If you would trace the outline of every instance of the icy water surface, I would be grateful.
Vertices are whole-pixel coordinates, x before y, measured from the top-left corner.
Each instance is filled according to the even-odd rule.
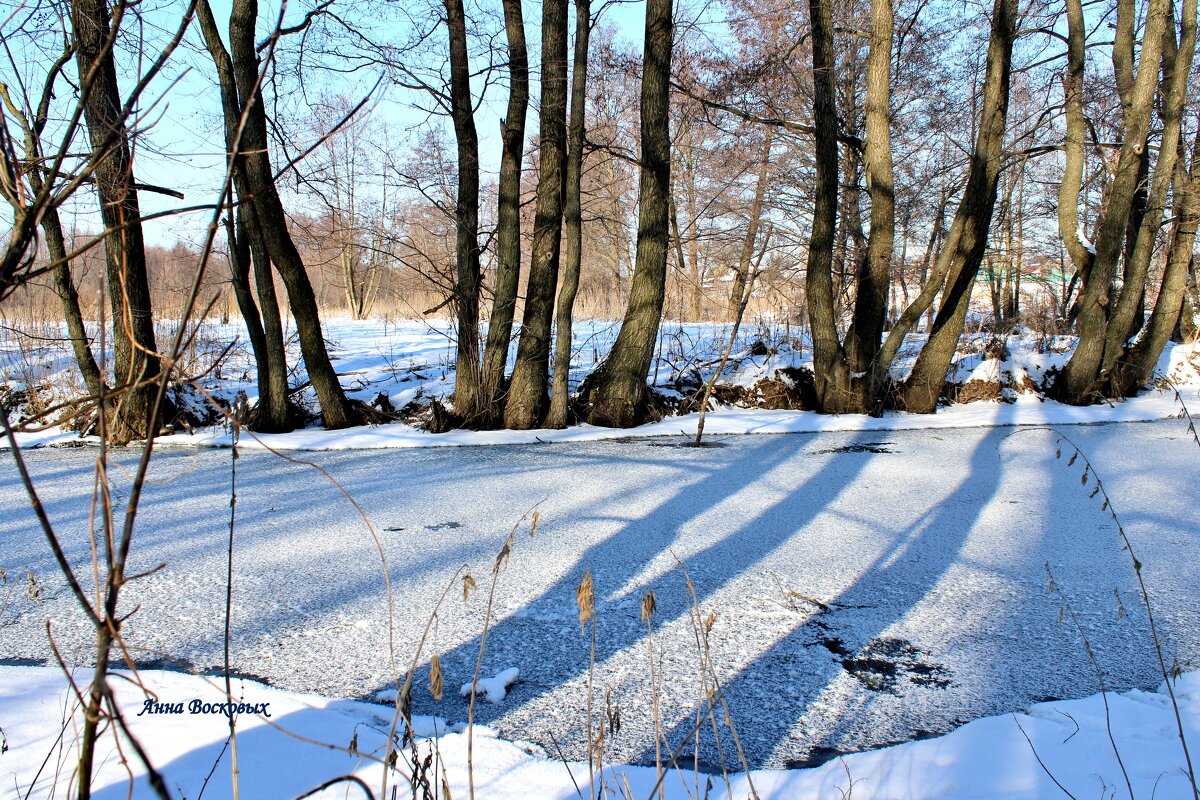
[[[515,527],[511,557],[499,577],[484,659],[485,678],[515,666],[521,675],[502,703],[479,702],[476,716],[510,738],[534,741],[553,757],[584,758],[590,631],[581,634],[575,592],[587,569],[593,578],[598,611],[592,705],[597,728],[604,719],[610,759],[645,762],[654,758],[650,640],[663,734],[673,748],[694,737],[696,703],[716,677],[750,766],[804,766],[843,753],[945,731],[969,719],[1023,708],[1034,700],[1089,695],[1098,689],[1079,630],[1059,613],[1068,599],[1113,690],[1157,685],[1156,666],[1130,561],[1082,463],[1050,431],[1005,429],[955,429],[720,438],[723,448],[662,447],[666,440],[295,454],[324,468],[355,498],[374,527],[374,535],[335,485],[315,469],[260,452],[244,452],[238,463],[232,656],[237,670],[286,688],[364,699],[389,686],[408,665],[440,594],[453,585],[430,630],[414,697],[415,709],[462,721],[468,712],[457,687],[472,678],[495,557]],[[204,671],[221,663],[230,497],[230,451],[167,449],[155,455],[135,537],[131,572],[168,565],[127,588],[127,642],[140,663]],[[1169,654],[1195,669],[1200,651],[1200,525],[1200,452],[1180,422],[1065,427],[1096,467],[1141,559]],[[0,593],[0,663],[41,663],[50,656],[45,621],[67,658],[85,663],[91,638],[38,530],[8,453],[0,468],[0,566],[8,570],[7,606]],[[71,559],[90,589],[89,507],[95,449],[30,450],[25,456]],[[681,755],[712,770],[739,757],[718,709],[719,749],[708,716],[701,717],[702,746],[682,745]],[[138,452],[127,449],[112,458],[116,511],[122,514]],[[447,693],[436,702],[426,687],[428,655],[441,654]],[[655,593],[651,638],[641,615],[644,594]],[[460,570],[469,571],[479,589],[464,603]],[[710,621],[706,668],[695,635]],[[386,556],[392,596],[390,610],[376,537]],[[680,563],[687,567],[700,610],[698,623]],[[531,539],[527,515],[536,507],[540,526]],[[1063,594],[1048,594],[1047,564]]]

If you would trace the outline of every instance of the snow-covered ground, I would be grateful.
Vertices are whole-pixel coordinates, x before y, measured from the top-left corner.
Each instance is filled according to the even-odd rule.
[[[1136,398],[1113,405],[1079,409],[1044,400],[1033,390],[1050,370],[1064,365],[1073,342],[1067,337],[1045,337],[1028,331],[1004,337],[981,334],[965,336],[948,378],[952,383],[994,385],[1000,399],[948,405],[935,415],[888,414],[880,420],[860,415],[832,416],[782,409],[721,405],[705,419],[708,435],[1064,424],[1099,421],[1148,421],[1180,414],[1180,406],[1166,382]],[[333,317],[325,320],[325,330],[336,369],[350,397],[397,410],[438,399],[446,403],[453,390],[455,357],[452,331],[445,323],[375,320],[354,321]],[[315,424],[292,433],[245,438],[244,446],[310,450],[417,447],[583,441],[696,433],[697,413],[674,416],[628,431],[577,425],[564,430],[427,432],[421,426],[400,422],[329,432]],[[664,323],[649,381],[666,397],[684,397],[709,378],[721,360],[729,330],[728,325]],[[183,364],[185,371],[203,375],[197,383],[212,396],[228,403],[243,391],[252,404],[257,398],[256,373],[240,324],[206,320],[195,327],[194,344]],[[811,352],[801,329],[766,322],[743,327],[719,383],[750,390],[761,381],[780,378],[780,370],[811,366]],[[0,384],[19,391],[34,386],[52,387],[56,400],[79,390],[69,350],[48,331],[37,331],[33,339],[17,339],[11,331],[0,337]],[[576,327],[571,379],[573,389],[604,358],[619,326],[611,322],[584,322]],[[1200,400],[1200,347],[1170,344],[1157,371],[1191,401]],[[231,442],[227,426],[216,425],[160,438],[163,445],[226,446]],[[23,447],[68,442],[79,436],[54,426],[17,435]],[[896,378],[905,375],[922,337],[914,334],[895,367]],[[293,336],[290,384],[299,386],[306,378]],[[310,388],[296,396],[314,413],[319,409]],[[236,341],[236,345],[217,363],[214,359]],[[203,406],[204,401],[191,395],[187,402]]]
[[[1015,798],[1124,796],[1130,786],[1135,797],[1184,798],[1192,796],[1170,700],[1161,686],[1158,692],[1134,691],[1102,697],[1037,704],[1022,713],[976,720],[946,736],[844,757],[812,770],[731,772],[712,776],[687,769],[664,768],[661,786],[669,800],[693,798],[784,800],[795,798]],[[281,691],[251,680],[234,680],[234,701],[262,705],[266,714],[238,716],[236,742],[242,798],[292,798],[339,776],[357,775],[378,795],[385,783],[380,764],[392,715],[382,706]],[[586,796],[595,784],[597,796],[652,799],[661,773],[654,767],[608,766],[589,779],[588,764],[550,759],[529,744],[507,742],[485,727],[474,729],[473,771],[468,768],[466,733],[435,718],[416,717],[412,725],[421,739],[406,751],[386,780],[406,797],[411,796],[412,754],[436,756],[426,775],[435,793],[450,789],[443,797],[468,797],[472,781],[478,800],[567,799]],[[162,704],[182,704],[179,713],[145,713],[146,694],[132,684],[118,680],[116,691],[124,714],[170,789],[180,797],[217,799],[233,797],[227,718],[204,707],[227,702],[222,681],[147,669],[139,678]],[[0,697],[10,750],[0,756],[0,798],[65,796],[65,778],[71,774],[72,741],[57,734],[79,724],[79,715],[58,669],[0,667]],[[136,761],[126,766],[112,741],[101,742],[93,798],[109,800],[152,796],[143,769]],[[1173,684],[1187,733],[1195,742],[1200,731],[1200,674],[1192,672]],[[313,796],[324,800],[365,796],[360,788],[341,783]],[[85,682],[89,674],[80,670],[74,679]]]
[[[329,433],[317,427],[243,443],[238,473],[232,653],[246,703],[272,702],[272,721],[312,739],[377,752],[402,675],[432,614],[437,614],[417,671],[414,699],[421,734],[445,733],[436,745],[453,797],[467,796],[464,720],[482,635],[492,564],[514,529],[511,557],[497,584],[475,708],[475,784],[478,798],[571,797],[587,793],[586,734],[589,679],[596,727],[614,709],[622,724],[605,735],[605,763],[638,765],[607,777],[615,796],[649,797],[655,781],[655,707],[667,748],[678,748],[681,773],[665,780],[668,797],[713,797],[791,797],[1038,797],[1059,794],[1055,779],[1076,797],[1129,793],[1107,737],[1103,704],[1092,695],[1098,688],[1091,652],[1110,690],[1111,727],[1137,797],[1191,797],[1167,704],[1132,566],[1109,516],[1050,425],[1065,425],[1106,485],[1142,563],[1169,662],[1195,670],[1200,653],[1200,503],[1195,497],[1200,458],[1181,405],[1200,407],[1195,348],[1175,346],[1159,365],[1173,385],[1112,406],[1066,408],[1022,390],[1065,360],[1067,343],[1028,336],[969,340],[955,366],[956,381],[996,385],[1001,400],[953,404],[930,416],[832,417],[791,410],[721,407],[706,418],[712,448],[680,447],[695,430],[696,415],[673,416],[629,432],[578,426],[565,431],[428,433],[404,422]],[[168,566],[126,588],[124,634],[139,667],[161,702],[220,701],[221,690],[206,683],[221,663],[231,462],[229,433],[219,426],[165,438],[152,463],[129,571]],[[85,680],[92,639],[48,552],[8,458],[0,466],[0,650],[0,797],[49,796],[62,796],[71,772],[64,677],[52,667],[46,623],[65,658]],[[327,329],[340,375],[355,398],[403,405],[451,393],[453,350],[445,330],[420,324],[332,320]],[[380,769],[359,757],[306,744],[248,715],[238,744],[243,797],[291,797],[352,769],[377,789]],[[28,464],[71,560],[90,586],[89,520],[95,450],[54,429],[21,434]],[[184,714],[130,716],[175,794],[195,799],[225,740],[223,716]],[[652,378],[668,396],[708,377],[719,358],[721,328],[667,325]],[[784,327],[750,326],[721,382],[746,389],[806,362],[807,350]],[[8,390],[47,385],[69,392],[70,366],[52,342],[15,344],[0,341],[0,365]],[[253,365],[242,347],[202,380],[206,390],[225,399],[254,390]],[[606,351],[615,326],[581,326],[572,378],[581,378]],[[574,601],[585,571],[594,578],[598,619],[594,672]],[[234,327],[204,323],[191,364],[199,372],[237,335]],[[109,475],[120,513],[138,452],[115,450]],[[125,797],[125,768],[110,745],[102,770],[103,797]],[[1192,674],[1178,685],[1189,732],[1200,724],[1200,678]],[[730,708],[706,717],[704,679],[717,679]],[[230,796],[227,754],[203,796]],[[439,655],[445,690],[437,701],[428,687],[431,655]],[[120,680],[121,701],[136,715],[145,697]],[[656,594],[652,637],[639,614],[647,591]],[[460,590],[466,572],[479,586],[465,601]],[[706,655],[696,633],[712,619]],[[343,783],[322,796],[357,796]],[[344,498],[343,488],[360,504],[370,526]]]
[[[1129,560],[1108,517],[1047,430],[963,428],[733,437],[712,448],[681,448],[682,437],[544,445],[305,453],[358,500],[384,546],[394,598],[390,615],[373,536],[327,477],[259,450],[238,459],[238,520],[234,568],[233,667],[283,690],[361,701],[395,686],[444,587],[454,584],[417,668],[415,711],[460,723],[468,713],[456,689],[471,680],[478,655],[491,566],[513,527],[518,527],[509,564],[499,581],[481,677],[518,667],[519,677],[499,703],[479,702],[475,717],[508,740],[532,741],[550,759],[584,760],[589,640],[580,634],[574,591],[588,569],[595,581],[599,620],[593,700],[599,717],[610,697],[623,725],[606,743],[611,764],[653,764],[654,734],[647,633],[639,614],[644,591],[655,591],[654,663],[664,735],[690,769],[738,771],[739,757],[719,711],[720,746],[705,718],[698,754],[690,743],[702,676],[681,562],[689,571],[703,615],[714,614],[709,653],[748,763],[753,769],[807,766],[834,756],[953,730],[976,718],[1023,710],[1038,700],[1087,696],[1099,689],[1079,631],[1059,619],[1062,597],[1048,594],[1047,564],[1077,614],[1111,690],[1154,689],[1160,681]],[[123,609],[138,609],[123,629],[140,666],[210,673],[220,662],[231,454],[224,450],[171,448],[155,456],[134,547],[133,572],[167,561],[168,568],[128,587]],[[1199,454],[1182,420],[1079,426],[1068,429],[1101,475],[1142,562],[1170,659],[1192,669],[1200,649],[1200,560],[1197,556]],[[0,470],[0,551],[11,589],[0,635],[0,656],[9,664],[49,664],[46,621],[70,664],[86,666],[91,642],[27,509],[13,469]],[[88,576],[87,524],[94,449],[42,448],[25,453],[49,513],[67,540],[68,556]],[[965,776],[992,748],[968,757],[954,745],[929,745],[910,761],[856,761],[887,796],[978,796]],[[1045,794],[1045,783],[1021,749],[1007,745],[994,770],[1012,780],[994,793]],[[111,473],[119,513],[137,452],[117,451]],[[1084,797],[1100,784],[1068,749],[1059,763]],[[829,795],[847,784],[841,766],[828,766],[816,777],[786,774],[762,781],[825,781]],[[1038,751],[1071,735],[1054,712],[1038,726]],[[446,691],[440,702],[426,688],[431,654],[440,655]],[[465,565],[481,587],[464,603],[456,570]],[[1163,728],[1130,725],[1127,736],[1164,738]],[[541,520],[535,537],[519,521],[536,505]],[[543,796],[516,792],[507,778],[495,784],[498,796]],[[487,768],[516,770],[517,749]],[[39,603],[24,594],[29,572],[37,582]],[[206,739],[195,761],[216,755]],[[805,795],[787,782],[778,797]],[[187,717],[178,748],[192,741]],[[1138,761],[1157,777],[1161,762]]]

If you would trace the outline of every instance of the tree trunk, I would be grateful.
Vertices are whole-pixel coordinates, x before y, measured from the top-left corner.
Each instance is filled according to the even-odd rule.
[[[99,396],[104,388],[103,377],[91,349],[80,306],[78,293],[72,278],[59,215],[56,208],[51,207],[43,214],[42,225],[50,259],[57,263],[53,273],[54,288],[59,297],[76,361],[89,395],[94,397]],[[40,190],[36,187],[32,187],[36,195]]]
[[[1134,394],[1150,380],[1164,348],[1177,324],[1181,309],[1186,307],[1187,284],[1193,265],[1193,250],[1200,217],[1200,128],[1193,144],[1190,167],[1176,199],[1176,217],[1170,250],[1157,301],[1144,332],[1121,367],[1119,376],[1114,377],[1114,384],[1129,394]],[[1193,21],[1197,10],[1195,0],[1189,0],[1185,5],[1185,15],[1189,6]]]
[[[732,324],[744,314],[743,299],[748,303],[747,285],[759,227],[760,227],[770,163],[770,156],[774,134],[774,126],[765,126],[762,156],[759,162],[754,196],[752,200],[748,218],[746,231],[737,263],[735,267],[727,312],[727,321]]]
[[[627,310],[617,339],[606,360],[590,379],[587,421],[592,424],[614,427],[631,427],[646,419],[648,412],[646,381],[654,350],[663,307],[667,261],[670,176],[669,89],[673,33],[672,0],[647,0],[644,57],[641,93],[641,155],[637,251]]]
[[[264,328],[251,285],[251,255],[248,237],[244,228],[239,233],[232,208],[227,215],[225,224],[231,275],[231,282],[237,304],[245,325],[257,368],[257,382],[260,401],[270,393],[270,379],[269,366],[264,369],[267,364],[267,346]]]
[[[1105,337],[1103,358],[1100,366],[1099,381],[1108,383],[1107,394],[1122,396],[1138,391],[1142,384],[1123,386],[1125,375],[1113,371],[1119,360],[1125,356],[1129,339],[1141,328],[1144,321],[1144,298],[1150,263],[1166,209],[1168,192],[1177,176],[1182,142],[1182,121],[1192,63],[1196,47],[1196,0],[1184,0],[1180,43],[1174,41],[1174,24],[1168,24],[1164,36],[1161,116],[1163,131],[1151,187],[1144,197],[1144,207],[1137,224],[1127,239],[1125,281]],[[1187,206],[1183,196],[1176,199],[1181,210]],[[1178,305],[1178,301],[1168,296],[1168,304]],[[1185,180],[1180,188],[1187,192]],[[1149,160],[1143,150],[1143,162]]]
[[[112,442],[122,443],[154,433],[160,421],[174,416],[172,408],[164,407],[155,414],[156,381],[160,371],[149,290],[138,195],[134,185],[132,155],[121,102],[114,59],[107,10],[104,0],[74,0],[71,9],[76,45],[76,58],[81,84],[92,70],[96,70],[93,82],[82,102],[90,137],[95,181],[105,233],[106,276],[112,317],[115,389],[121,392],[109,432]]]
[[[539,174],[529,276],[517,355],[505,408],[505,426],[514,429],[531,429],[540,425],[547,410],[551,327],[558,278],[562,233],[564,183],[567,151],[566,118],[568,91],[567,66],[567,0],[543,0]]]
[[[1051,389],[1058,400],[1077,404],[1091,403],[1098,397],[1098,387],[1109,320],[1112,314],[1112,283],[1136,192],[1142,151],[1146,148],[1150,117],[1158,83],[1158,69],[1169,13],[1170,0],[1150,0],[1138,71],[1132,89],[1122,92],[1123,103],[1128,98],[1123,127],[1123,141],[1117,166],[1098,225],[1093,263],[1085,279],[1078,303],[1079,338],[1074,353]],[[1122,26],[1135,12],[1134,0],[1121,0],[1118,4],[1118,33],[1114,46],[1114,63],[1123,49]]]
[[[101,373],[90,347],[79,302],[79,298],[71,273],[60,216],[55,205],[48,202],[41,216],[41,225],[46,241],[49,259],[54,266],[52,272],[54,291],[59,297],[77,365],[89,394],[94,397],[100,395],[105,387]],[[70,58],[70,50],[62,54],[52,67],[47,79],[43,97],[39,104],[33,122],[12,100],[5,85],[0,84],[0,97],[21,128],[24,147],[23,167],[33,196],[40,196],[45,188],[41,170],[41,149],[40,138],[48,118],[48,106],[59,71]],[[13,213],[19,217],[30,212],[17,206]]]
[[[572,346],[573,309],[578,289],[581,268],[582,238],[581,179],[585,132],[586,88],[590,26],[590,0],[576,0],[576,20],[569,128],[569,150],[567,156],[564,207],[564,221],[565,254],[562,285],[559,292],[556,316],[557,332],[550,410],[546,422],[548,428],[565,428],[569,420],[569,375]]]
[[[1077,274],[1085,277],[1090,271],[1093,255],[1084,245],[1080,238],[1081,225],[1078,206],[1083,176],[1086,123],[1083,108],[1083,90],[1085,70],[1085,35],[1084,20],[1081,0],[1065,0],[1068,28],[1067,70],[1063,78],[1063,88],[1065,101],[1066,135],[1064,144],[1065,166],[1058,193],[1058,222],[1060,236]]]
[[[945,282],[942,303],[930,329],[929,336],[900,392],[899,403],[905,409],[920,413],[934,412],[962,330],[970,300],[970,294],[985,253],[1003,159],[1003,146],[1009,94],[1012,49],[1016,34],[1016,0],[996,0],[994,5],[977,139],[971,158],[970,174],[935,271],[938,277],[931,280],[910,308],[888,335],[876,364],[887,368],[915,320],[930,304],[940,285]],[[882,385],[882,376],[876,371],[872,379]]]
[[[844,413],[857,409],[851,390],[851,376],[838,335],[832,270],[838,206],[839,165],[837,147],[837,126],[835,70],[831,0],[810,0],[814,80],[813,99],[813,117],[815,124],[814,168],[815,172],[813,218],[809,242],[806,285],[813,349],[813,366],[818,404],[823,412]]]
[[[285,432],[294,429],[293,419],[299,416],[289,398],[288,369],[282,319],[269,258],[257,218],[250,206],[239,206],[239,222],[243,222],[248,235],[256,292],[261,312],[266,344],[266,365],[268,373],[268,394],[261,397],[250,422],[254,430],[264,432]]]
[[[520,218],[521,176],[526,117],[529,99],[529,66],[520,0],[503,0],[509,57],[510,90],[506,117],[502,122],[503,147],[498,188],[498,214],[496,240],[497,266],[492,310],[490,317],[484,358],[481,390],[489,428],[502,422],[505,395],[504,378],[511,338],[521,262],[521,222]]]
[[[234,265],[235,295],[250,337],[257,367],[259,397],[249,423],[253,430],[261,432],[284,432],[292,429],[288,392],[286,355],[278,304],[263,236],[253,209],[242,146],[238,146],[241,111],[233,62],[223,43],[208,0],[197,2],[197,19],[208,50],[216,68],[220,87],[226,149],[233,159],[234,190],[241,202],[228,226],[231,257],[237,259]],[[250,294],[250,274],[253,268],[258,305]]]
[[[360,417],[346,397],[330,361],[323,337],[316,298],[302,261],[288,230],[284,210],[275,183],[269,157],[266,115],[258,82],[258,60],[255,42],[255,26],[257,19],[257,0],[233,0],[229,31],[231,58],[239,97],[238,120],[244,119],[239,151],[245,155],[244,166],[247,192],[241,196],[252,198],[251,204],[267,254],[284,281],[309,378],[320,403],[325,426],[330,429],[344,428],[359,423]]]
[[[893,31],[893,10],[891,0],[873,0],[870,47],[867,62],[865,113],[866,135],[864,153],[867,188],[871,204],[870,230],[863,267],[859,272],[852,326],[846,337],[846,354],[852,372],[865,373],[878,353],[887,312],[887,297],[895,234],[895,196],[890,134],[890,86]]]
[[[457,144],[458,185],[456,205],[456,269],[455,300],[457,319],[457,348],[454,401],[456,410],[466,425],[474,425],[482,413],[481,376],[478,323],[479,311],[480,251],[478,238],[479,214],[479,171],[478,138],[473,115],[473,104],[470,86],[470,69],[467,49],[465,12],[462,0],[445,0],[449,36],[451,111]]]

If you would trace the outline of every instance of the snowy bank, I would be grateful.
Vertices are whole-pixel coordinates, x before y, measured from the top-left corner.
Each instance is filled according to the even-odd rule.
[[[944,736],[846,756],[815,769],[753,772],[726,777],[683,770],[668,772],[663,783],[668,798],[746,798],[754,788],[760,798],[913,798],[1021,798],[1124,795],[1128,791],[1105,726],[1110,726],[1135,797],[1180,798],[1192,796],[1172,706],[1163,686],[1156,692],[1133,691],[1108,695],[1108,715],[1101,696],[1032,705],[1026,713],[975,720]],[[233,681],[234,702],[257,705],[271,715],[242,715],[237,718],[237,748],[242,798],[295,797],[339,775],[355,774],[377,791],[383,778],[378,760],[392,716],[390,707],[281,691],[250,680]],[[226,701],[220,679],[160,671],[142,671],[140,677],[157,698],[152,702],[132,683],[117,679],[113,686],[128,723],[172,791],[186,797],[227,798],[232,796],[226,717],[212,708]],[[9,749],[0,756],[0,799],[64,796],[73,772],[73,734],[82,715],[68,716],[74,701],[60,671],[43,667],[0,667],[0,718]],[[533,746],[501,740],[485,727],[474,731],[474,788],[478,800],[521,798],[575,798],[588,791],[588,765],[551,760]],[[436,751],[429,777],[440,793],[443,774],[453,797],[468,797],[467,738],[464,726],[420,716],[413,723],[420,739],[416,745],[420,759]],[[143,766],[133,761],[125,765],[109,734],[99,746],[94,798],[124,798],[134,774],[133,797],[151,797]],[[626,783],[635,798],[649,798],[658,778],[654,766],[613,766],[599,776],[618,797]],[[1192,672],[1173,684],[1190,742],[1200,733],[1200,672]],[[411,751],[405,750],[387,780],[408,797]],[[362,796],[343,782],[315,796],[325,798]],[[90,677],[83,669],[74,675],[78,683]]]

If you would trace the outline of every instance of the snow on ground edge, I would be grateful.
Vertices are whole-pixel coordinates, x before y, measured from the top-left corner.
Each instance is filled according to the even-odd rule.
[[[752,786],[763,800],[803,797],[854,798],[1030,798],[1063,795],[1059,786],[1079,797],[1128,791],[1105,727],[1109,721],[1135,797],[1179,798],[1192,796],[1174,714],[1164,685],[1154,692],[1109,693],[1107,718],[1101,696],[1036,704],[1025,713],[978,719],[946,735],[843,757],[815,769],[742,773],[725,778],[683,770],[668,772],[663,785],[670,800],[702,796],[721,799],[749,797]],[[370,759],[380,754],[393,711],[387,706],[282,691],[250,680],[233,681],[234,701],[257,707],[271,716],[245,714],[238,717],[239,788],[243,797],[294,797],[337,775],[356,774],[375,790],[381,785],[380,766]],[[146,669],[139,674],[157,698],[150,702],[134,684],[119,679],[113,684],[125,718],[174,793],[194,799],[212,771],[203,795],[211,800],[232,796],[225,716],[216,707],[226,701],[220,679]],[[62,672],[52,667],[0,666],[0,722],[9,750],[0,755],[0,800],[63,795],[73,773],[71,743],[80,717],[66,718],[71,696]],[[492,730],[477,725],[474,734],[474,786],[477,800],[520,798],[573,798],[588,790],[588,765],[551,760],[531,745],[500,740]],[[467,737],[463,726],[420,716],[413,723],[421,740],[417,746],[420,759],[437,750],[438,787],[444,774],[453,797],[468,796]],[[129,776],[109,735],[100,748],[93,797],[104,800],[126,797]],[[635,798],[649,798],[658,778],[654,767],[612,766],[600,776],[619,797],[626,782]],[[1186,673],[1173,685],[1189,741],[1195,742],[1200,728],[1200,672]],[[127,767],[137,777],[133,797],[151,796],[142,766],[132,762]],[[359,796],[344,783],[316,796],[325,798]],[[408,797],[407,781],[393,772],[390,783],[400,782],[400,796]],[[90,679],[87,669],[73,675],[79,685]],[[404,751],[400,762],[407,764],[412,751]]]

